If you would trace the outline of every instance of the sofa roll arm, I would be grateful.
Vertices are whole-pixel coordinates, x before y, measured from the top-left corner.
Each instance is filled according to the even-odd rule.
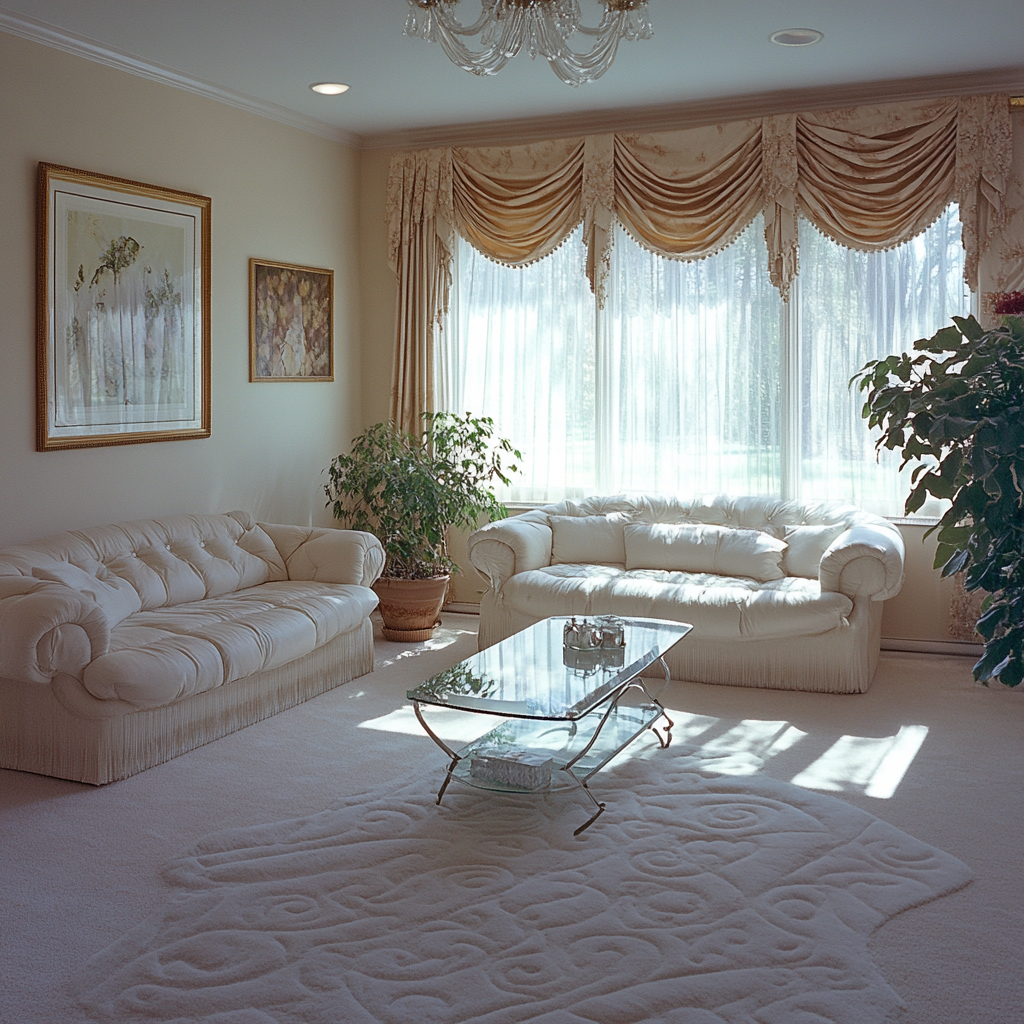
[[[48,684],[58,672],[81,679],[83,670],[92,660],[108,651],[110,642],[110,626],[102,609],[92,597],[65,585],[26,577],[2,577],[0,581],[0,677],[22,681]]]
[[[903,583],[905,549],[901,535],[896,529],[886,529],[871,525],[853,526],[839,536],[826,551],[819,566],[819,580],[822,591],[837,592],[852,598],[867,597],[875,601],[883,601],[898,594]]]
[[[385,555],[381,542],[369,532],[332,528],[300,527],[284,524],[269,524],[259,523],[260,527],[267,533],[282,555],[289,579],[364,586],[369,587],[377,580],[384,568]]]
[[[470,561],[489,581],[493,591],[497,592],[512,575],[550,565],[553,533],[545,515],[543,519],[529,513],[490,523],[471,534],[467,544]]]

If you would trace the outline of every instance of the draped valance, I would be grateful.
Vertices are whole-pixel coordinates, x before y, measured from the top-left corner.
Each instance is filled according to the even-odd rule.
[[[763,212],[771,279],[785,298],[798,269],[797,225],[800,214],[833,240],[853,249],[876,250],[897,246],[925,230],[952,201],[959,203],[968,284],[976,290],[979,258],[1002,221],[1012,150],[1012,133],[1007,96],[985,95],[767,117],[669,132],[605,134],[503,148],[441,148],[396,154],[390,165],[387,195],[390,264],[400,278],[392,416],[401,424],[411,426],[429,405],[432,334],[446,312],[455,232],[491,259],[514,267],[548,256],[582,222],[588,255],[587,275],[601,302],[615,221],[642,245],[668,259],[705,259],[730,243]]]

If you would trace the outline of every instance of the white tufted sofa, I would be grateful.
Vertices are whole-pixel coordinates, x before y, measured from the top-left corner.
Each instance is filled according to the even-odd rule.
[[[383,569],[384,553],[377,538],[362,532],[258,523],[244,511],[219,515],[179,515],[78,531],[0,550],[0,766],[97,784],[124,778],[282,710],[373,669],[373,636],[369,616],[378,601],[370,587]]]
[[[480,647],[485,648],[545,617],[565,614],[643,616],[690,622],[695,629],[665,657],[674,678],[701,682],[831,692],[865,692],[878,664],[882,603],[901,589],[905,549],[898,529],[884,519],[848,505],[787,502],[764,498],[676,499],[650,495],[565,501],[489,524],[469,536],[469,560],[491,583],[481,602]],[[720,529],[692,529],[704,523]]]

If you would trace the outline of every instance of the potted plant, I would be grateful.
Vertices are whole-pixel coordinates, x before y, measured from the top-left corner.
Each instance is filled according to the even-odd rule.
[[[475,527],[481,518],[499,519],[508,514],[491,489],[494,481],[509,483],[509,474],[519,471],[516,465],[503,466],[505,457],[522,458],[507,439],[494,439],[491,418],[430,411],[423,414],[423,428],[418,437],[403,431],[391,422],[376,423],[354,439],[349,452],[332,460],[325,491],[334,515],[346,527],[375,533],[385,549],[387,559],[382,578],[373,586],[378,595],[387,639],[406,641],[429,639],[437,622],[451,574],[460,570],[447,552],[448,529]]]
[[[868,395],[862,411],[869,424],[883,430],[876,447],[902,451],[902,467],[914,460],[913,486],[905,506],[908,516],[920,508],[929,493],[952,504],[929,533],[939,530],[935,565],[945,577],[965,570],[964,588],[988,592],[976,628],[985,641],[985,652],[973,669],[974,677],[984,682],[994,678],[1011,687],[1024,681],[1024,293],[1010,293],[995,308],[1002,316],[1001,326],[986,331],[975,318],[953,318],[955,323],[914,344],[915,355],[904,354],[870,362],[853,378]]]

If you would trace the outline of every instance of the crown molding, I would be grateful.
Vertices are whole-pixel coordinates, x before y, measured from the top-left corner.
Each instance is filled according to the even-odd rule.
[[[176,88],[357,148],[361,146],[361,137],[338,127],[278,105],[227,89],[117,49],[26,16],[0,8],[0,31],[50,47],[153,81]]]
[[[443,146],[515,145],[547,139],[621,131],[665,131],[777,114],[846,107],[875,103],[910,101],[971,94],[1024,91],[1024,66],[968,73],[950,74],[832,86],[782,90],[673,104],[436,126],[361,135],[360,144],[363,149],[413,149]]]

